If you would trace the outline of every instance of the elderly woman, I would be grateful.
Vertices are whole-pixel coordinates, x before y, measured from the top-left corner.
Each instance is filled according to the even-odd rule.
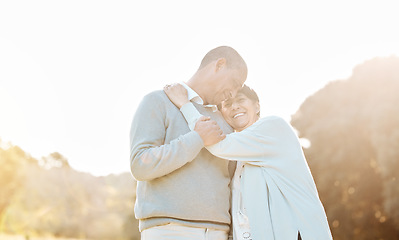
[[[223,101],[220,107],[221,112],[227,123],[236,131],[227,135],[225,139],[213,145],[206,147],[214,156],[238,162],[232,182],[232,205],[233,233],[234,239],[259,240],[273,239],[280,240],[300,239],[309,240],[323,240],[332,239],[331,233],[323,206],[321,202],[311,173],[297,137],[291,126],[280,117],[272,116],[260,118],[260,108],[258,96],[250,87],[244,86],[235,97]],[[191,130],[193,130],[198,119],[204,118],[188,99],[186,88],[180,84],[172,84],[163,89],[173,103],[181,110]]]

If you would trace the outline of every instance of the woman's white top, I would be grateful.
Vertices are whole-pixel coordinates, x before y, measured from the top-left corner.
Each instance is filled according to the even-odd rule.
[[[234,239],[259,240],[273,239],[278,240],[296,240],[299,231],[303,240],[326,240],[332,238],[326,215],[318,194],[315,184],[297,136],[290,125],[280,117],[270,116],[261,119],[243,131],[229,134],[220,142],[206,148],[213,154],[221,158],[238,161],[232,185],[232,207]],[[193,130],[196,122],[201,116],[193,104],[189,102],[180,109],[186,119],[191,130]]]

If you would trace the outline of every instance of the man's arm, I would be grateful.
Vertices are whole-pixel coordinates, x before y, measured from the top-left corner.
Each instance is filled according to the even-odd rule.
[[[166,127],[165,123],[166,115],[165,102],[167,98],[163,99],[162,96],[152,93],[144,97],[137,110],[131,125],[130,138],[130,162],[132,174],[136,180],[143,181],[148,181],[166,175],[183,166],[195,158],[202,148],[204,144],[199,134],[193,131],[183,135],[167,144],[164,141],[166,134]]]

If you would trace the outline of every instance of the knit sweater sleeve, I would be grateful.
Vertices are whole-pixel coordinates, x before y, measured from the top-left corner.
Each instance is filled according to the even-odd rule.
[[[266,160],[270,159],[279,154],[278,144],[278,140],[275,136],[268,134],[266,123],[262,119],[241,132],[236,132],[226,135],[226,138],[218,143],[207,147],[208,151],[214,155],[228,160],[241,161],[250,163],[256,165],[264,165]]]
[[[272,116],[259,120],[251,126],[241,132],[237,132],[226,135],[226,138],[218,143],[206,147],[209,152],[218,157],[235,161],[244,161],[256,165],[266,165],[269,160],[282,153],[281,145],[282,147],[281,140],[285,139],[286,143],[290,142],[295,139],[292,131],[288,124],[280,117]],[[187,103],[180,109],[189,125],[190,129],[193,130],[196,122],[201,115],[191,103]]]
[[[243,161],[253,165],[263,166],[275,164],[276,159],[288,159],[287,156],[294,155],[300,153],[300,146],[292,129],[286,121],[279,117],[272,116],[270,117],[262,118],[252,125],[240,132],[237,132],[227,135],[225,139],[218,143],[207,147],[207,148],[213,155],[230,160]]]
[[[195,127],[195,125],[199,118],[202,116],[191,102],[188,102],[181,107],[180,110],[185,118],[190,129],[191,130],[193,131]]]
[[[170,173],[183,166],[187,163],[193,160],[204,146],[202,139],[196,132],[192,131],[177,138],[165,144],[166,128],[166,111],[165,102],[167,98],[163,98],[162,95],[152,93],[144,97],[136,112],[131,125],[130,136],[130,164],[133,177],[137,180],[142,181],[146,181],[161,177]]]

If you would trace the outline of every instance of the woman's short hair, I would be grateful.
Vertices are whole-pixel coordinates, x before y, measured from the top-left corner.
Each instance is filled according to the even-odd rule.
[[[253,102],[258,103],[259,103],[259,98],[256,92],[251,88],[244,84],[242,88],[237,92],[237,95],[241,93],[253,101]],[[222,104],[220,104],[217,106],[219,110],[220,111],[222,107]],[[260,116],[260,112],[259,111],[258,116]]]
[[[259,104],[259,98],[256,92],[251,88],[246,85],[245,85],[236,93],[238,94],[240,93],[245,95],[246,96],[250,99],[254,101],[254,102],[258,102]]]

